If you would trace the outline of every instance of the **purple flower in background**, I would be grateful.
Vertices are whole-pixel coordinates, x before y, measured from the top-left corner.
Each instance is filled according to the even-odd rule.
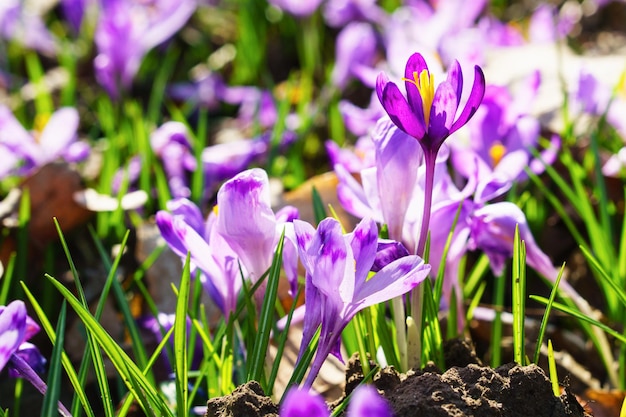
[[[107,0],[103,5],[95,34],[95,41],[98,53],[94,61],[97,81],[105,88],[110,96],[115,99],[119,98],[120,90],[129,88],[140,66],[144,56],[149,50],[171,38],[186,22],[196,9],[196,0],[162,0],[147,3],[124,0]]]
[[[469,121],[476,111],[482,100],[485,89],[485,81],[483,73],[479,66],[475,66],[475,74],[473,86],[466,103],[460,115],[456,119],[456,114],[461,102],[461,94],[463,90],[463,79],[460,64],[456,60],[449,69],[447,79],[435,89],[434,80],[422,55],[416,52],[407,61],[404,78],[407,96],[403,96],[396,84],[389,81],[388,77],[383,72],[378,76],[376,88],[378,97],[383,107],[393,122],[403,131],[418,140],[425,154],[435,155],[445,139]]]
[[[382,23],[386,17],[385,11],[376,4],[376,0],[334,0],[326,2],[323,8],[323,15],[326,22],[329,26],[338,28],[342,27],[351,22],[360,21],[366,21],[374,23]]]
[[[524,170],[527,166],[536,174],[542,173],[545,168],[544,164],[551,164],[555,159],[560,142],[558,136],[553,136],[551,146],[542,152],[539,159],[533,157],[529,150],[538,146],[540,131],[540,122],[528,113],[540,84],[540,72],[534,72],[525,82],[519,93],[513,98],[506,87],[489,85],[486,89],[482,104],[468,125],[470,134],[466,144],[457,140],[452,142],[452,161],[456,172],[467,178],[476,176],[478,182],[476,199],[480,201],[488,201],[508,190],[515,181],[523,180],[527,176]]]
[[[323,0],[311,0],[307,1],[295,0],[269,0],[269,3],[277,7],[298,18],[303,18],[307,17],[311,15],[318,9],[321,4]]]
[[[8,364],[11,376],[16,377],[20,374],[14,370],[11,365],[11,360],[13,356],[18,356],[28,364],[33,369],[39,372],[43,372],[43,368],[46,362],[36,347],[26,341],[39,332],[40,328],[27,314],[25,305],[21,300],[16,300],[5,306],[0,306],[0,371]]]
[[[376,52],[377,42],[377,38],[374,29],[370,24],[363,22],[352,22],[345,26],[337,36],[335,65],[331,77],[333,82],[339,89],[343,89],[353,75],[353,71],[358,71],[360,66],[372,66]]]
[[[163,237],[171,249],[184,261],[189,251],[192,271],[199,269],[202,273],[200,278],[204,288],[227,318],[236,309],[237,297],[241,289],[242,279],[237,255],[215,228],[216,216],[212,211],[205,221],[199,208],[188,199],[177,199],[168,203],[168,209],[172,212],[160,211],[156,213],[156,223]]]
[[[34,13],[31,8],[26,6],[24,0],[4,0],[0,2],[0,38],[15,41],[27,47],[48,55],[54,55],[57,50],[57,42],[53,35],[49,32],[40,16]]]
[[[328,407],[322,397],[318,394],[312,391],[296,387],[292,387],[285,395],[279,413],[280,417],[330,417],[330,412]],[[375,388],[370,385],[359,385],[353,392],[348,406],[347,413],[347,417],[391,417],[392,413],[388,404],[381,396]]]
[[[189,197],[191,192],[188,186],[187,173],[195,170],[197,165],[195,157],[192,152],[192,148],[186,126],[179,122],[171,121],[165,123],[151,134],[150,141],[153,150],[158,157],[162,160],[165,173],[167,177],[171,193],[174,198]]]
[[[366,219],[362,220],[351,234],[343,235],[339,221],[328,217],[320,223],[317,230],[304,221],[294,220],[295,232],[299,254],[306,271],[305,298],[306,313],[304,320],[300,357],[309,344],[318,326],[322,326],[316,355],[304,385],[306,388],[311,386],[327,356],[331,353],[341,359],[339,347],[341,332],[358,311],[375,304],[386,301],[406,293],[427,277],[431,267],[425,264],[421,258],[415,255],[403,257],[388,264],[368,280],[368,275],[375,261],[378,242],[378,231],[375,221]]]
[[[6,106],[0,106],[0,146],[13,153],[14,157],[24,161],[22,173],[26,173],[35,168],[60,158],[70,162],[76,162],[85,159],[89,153],[89,147],[85,142],[76,141],[79,118],[76,109],[69,107],[62,108],[53,113],[40,131],[27,132]]]
[[[63,14],[75,34],[79,34],[85,15],[89,8],[97,6],[96,0],[61,0],[60,3]]]
[[[290,206],[285,207],[275,214],[271,207],[269,181],[267,174],[263,169],[255,168],[242,172],[222,185],[217,195],[218,209],[216,228],[237,255],[253,283],[257,281],[271,266],[275,250],[281,235],[284,231],[287,238],[293,235],[292,222],[298,215],[297,209]],[[297,255],[295,247],[291,244],[295,239],[286,239],[283,251],[283,266],[293,289],[297,288]],[[256,293],[260,298],[264,294],[262,289]]]

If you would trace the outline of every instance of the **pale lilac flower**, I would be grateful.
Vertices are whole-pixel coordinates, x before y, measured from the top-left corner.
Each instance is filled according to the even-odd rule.
[[[224,314],[227,317],[235,311],[238,297],[242,284],[241,270],[236,254],[223,237],[217,232],[215,212],[211,212],[205,222],[199,208],[188,199],[177,199],[168,203],[168,209],[172,212],[160,211],[156,213],[156,223],[164,239],[171,249],[184,261],[189,252],[192,272],[199,268],[201,272],[200,278],[204,288]]]
[[[338,28],[342,27],[351,22],[359,21],[363,21],[382,24],[386,18],[386,13],[381,7],[376,4],[376,0],[332,0],[325,3],[323,7],[323,13],[324,19],[329,26]]]
[[[307,1],[295,0],[269,0],[269,3],[298,18],[304,18],[309,16],[313,14],[320,6],[323,0],[311,0]]]
[[[151,134],[150,141],[152,148],[155,153],[162,161],[171,192],[174,198],[189,197],[191,193],[189,188],[187,179],[188,173],[196,170],[196,159],[192,152],[192,147],[187,128],[182,122],[171,121],[165,123]]]
[[[336,142],[329,140],[325,142],[325,146],[331,165],[331,166],[342,165],[348,172],[357,173],[364,169],[375,165],[375,150],[374,143],[369,136],[361,136],[356,142],[353,149],[341,148]]]
[[[332,81],[339,89],[343,89],[353,75],[354,71],[358,71],[360,66],[372,66],[376,52],[377,44],[377,37],[373,27],[369,23],[361,22],[352,22],[345,26],[338,35],[336,40],[335,65],[331,77]]]
[[[19,356],[28,363],[31,368],[42,372],[45,360],[36,347],[27,341],[35,335],[40,329],[33,319],[27,315],[25,304],[19,300],[14,300],[6,306],[0,306],[0,371],[8,364],[11,375],[15,377],[19,375],[16,371],[11,369],[10,362],[11,358],[15,356]]]
[[[538,6],[531,17],[528,32],[531,43],[552,43],[564,39],[570,32],[578,20],[578,16],[567,14],[567,11],[571,9],[567,7],[562,7],[561,14],[555,5],[543,3]]]
[[[353,232],[346,235],[342,233],[341,226],[336,219],[328,218],[319,223],[317,230],[304,221],[294,220],[294,225],[299,254],[306,271],[305,297],[306,313],[304,320],[300,357],[310,342],[317,328],[321,325],[321,331],[316,354],[304,386],[311,386],[328,354],[341,358],[339,347],[341,332],[357,312],[369,306],[383,302],[406,293],[426,278],[430,270],[430,266],[425,264],[421,258],[415,255],[406,256],[388,264],[368,280],[368,275],[375,261],[378,242],[378,229],[374,220],[364,219],[358,224]]]
[[[534,72],[527,80],[514,98],[506,87],[491,85],[487,86],[481,107],[477,111],[474,117],[468,124],[470,134],[465,144],[458,140],[452,142],[452,161],[456,172],[467,178],[477,176],[478,186],[476,200],[488,201],[507,191],[515,181],[520,181],[528,177],[524,169],[528,166],[533,173],[538,174],[544,172],[545,164],[550,165],[555,160],[560,143],[559,137],[555,135],[552,139],[551,146],[542,152],[539,159],[533,157],[530,150],[539,146],[540,122],[528,113],[540,84],[540,72]]]
[[[0,38],[17,42],[27,47],[48,55],[54,55],[58,48],[57,41],[46,27],[40,15],[34,14],[30,7],[26,7],[24,0],[4,0],[0,2]]]
[[[242,172],[222,185],[217,195],[218,211],[216,229],[237,255],[253,283],[257,281],[271,266],[275,250],[283,230],[288,238],[293,235],[293,226],[291,222],[298,216],[298,210],[288,205],[275,214],[271,207],[268,173],[258,167]],[[283,266],[293,289],[297,288],[297,257],[295,248],[291,243],[295,240],[286,238],[283,253]],[[263,295],[262,290],[256,294]]]
[[[622,147],[618,152],[610,157],[602,167],[602,173],[607,176],[614,177],[619,177],[623,173],[626,166],[626,147]]]
[[[6,106],[0,106],[0,144],[13,153],[14,157],[24,161],[21,173],[28,173],[34,168],[42,166],[59,158],[69,162],[75,162],[85,159],[89,152],[89,147],[85,142],[77,141],[77,132],[79,121],[78,113],[75,108],[68,107],[62,108],[53,113],[41,131],[28,132],[14,116]]]
[[[196,0],[159,0],[155,2],[146,3],[127,0],[108,0],[103,4],[95,34],[95,41],[98,53],[94,61],[97,81],[104,87],[112,98],[117,99],[121,91],[129,88],[140,66],[144,56],[149,50],[171,38],[186,22],[196,9]]]

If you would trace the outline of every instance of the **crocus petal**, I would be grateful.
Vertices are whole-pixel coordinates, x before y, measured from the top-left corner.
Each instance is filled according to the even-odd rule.
[[[453,133],[468,122],[474,114],[480,105],[485,91],[485,80],[483,72],[479,66],[475,66],[475,73],[473,86],[464,108],[459,117],[452,125],[449,134]]]
[[[351,249],[344,238],[339,222],[333,218],[326,218],[318,225],[317,232],[314,239],[316,241],[309,250],[319,248],[316,252],[317,257],[312,274],[312,283],[328,298],[337,301],[338,303],[345,302],[352,299],[354,288],[354,278],[350,279],[348,274],[353,265],[354,260]]]
[[[392,417],[393,414],[389,405],[378,392],[375,388],[370,385],[360,385],[355,390],[351,397],[347,413],[347,417]]]
[[[201,235],[204,235],[204,219],[199,207],[188,199],[184,198],[178,198],[167,202],[167,208],[174,215],[183,217],[186,223],[190,225],[195,231]]]
[[[380,120],[372,137],[376,151],[376,184],[383,218],[389,229],[389,235],[392,239],[401,240],[405,218],[413,193],[417,179],[417,175],[410,175],[417,172],[422,154],[422,150],[417,142],[386,119]],[[397,180],[403,178],[402,182]]]
[[[456,93],[457,103],[461,103],[461,99],[463,87],[463,80],[461,67],[458,61],[455,59],[448,69],[446,82],[450,84]]]
[[[432,144],[430,148],[436,150],[441,146],[443,140],[449,136],[451,127],[457,110],[458,104],[453,86],[447,82],[443,82],[438,87],[435,93],[430,113],[428,132],[428,139]]]
[[[255,281],[268,269],[272,261],[276,230],[276,219],[270,205],[269,182],[266,171],[256,168],[241,173],[227,182],[220,188],[217,198],[219,210],[217,225],[217,230],[229,243]]]
[[[58,110],[52,115],[41,134],[40,143],[43,161],[47,162],[54,159],[62,153],[76,137],[76,132],[78,128],[79,120],[79,116],[77,110],[73,108],[67,107]]]
[[[418,53],[414,53],[409,58],[406,65],[404,77],[406,78],[405,85],[407,96],[407,101],[413,112],[424,125],[424,116],[423,103],[420,91],[414,83],[415,75],[416,74],[419,80],[422,71],[428,71],[428,67],[422,55]]]
[[[12,302],[0,311],[0,370],[2,370],[8,362],[10,358],[19,348],[25,339],[25,331],[27,314],[25,305],[20,299]]]
[[[389,239],[379,239],[378,242],[375,261],[371,269],[372,272],[378,272],[387,265],[396,260],[409,255],[408,251],[402,243]]]
[[[368,197],[365,192],[362,185],[341,165],[336,165],[334,169],[339,181],[337,188],[337,196],[343,208],[352,215],[362,218],[367,217],[374,217],[375,215],[368,201]]]
[[[398,88],[394,83],[390,82],[385,85],[383,92],[381,104],[393,122],[401,129],[408,134],[419,140],[423,138],[426,131],[423,117],[414,112]]]
[[[411,290],[427,277],[431,269],[430,264],[424,264],[423,259],[416,255],[410,255],[399,259],[389,264],[382,269],[374,276],[359,287],[355,295],[354,302],[348,308],[350,318],[359,311],[366,307],[383,302],[406,293]]]
[[[329,410],[324,401],[319,395],[306,389],[301,389],[297,387],[290,388],[285,397],[280,408],[280,417],[328,417],[330,414]]]
[[[174,217],[169,212],[163,211],[156,212],[155,221],[157,226],[163,238],[176,255],[180,257],[186,257],[187,251],[186,247],[183,244],[177,233],[175,232],[173,223]]]
[[[370,219],[362,219],[355,228],[353,233],[349,234],[349,239],[355,261],[355,286],[358,287],[366,281],[369,272],[376,258],[376,254],[378,242],[378,228],[375,222]]]

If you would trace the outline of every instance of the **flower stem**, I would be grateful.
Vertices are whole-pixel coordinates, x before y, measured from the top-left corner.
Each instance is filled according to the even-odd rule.
[[[437,154],[438,150],[424,149],[425,178],[424,199],[423,212],[420,232],[418,241],[417,252],[419,256],[424,257],[424,251],[428,236],[429,225],[431,212],[434,178]],[[418,331],[412,333],[412,340],[407,341],[407,350],[408,362],[412,368],[420,368],[421,364],[422,338],[423,329],[422,328],[423,300],[424,294],[423,281],[412,290],[410,299],[411,305],[411,317],[417,327]]]
[[[41,394],[45,396],[47,390],[47,386],[43,380],[39,376],[27,362],[19,356],[14,353],[9,360],[14,369],[18,374],[33,385]],[[66,408],[59,400],[58,404],[58,408],[62,415],[68,417],[72,417],[71,413]]]

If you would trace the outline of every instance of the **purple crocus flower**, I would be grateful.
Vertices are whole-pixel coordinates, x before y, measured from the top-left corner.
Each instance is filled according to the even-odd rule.
[[[360,21],[365,21],[375,23],[383,23],[386,17],[386,11],[376,4],[376,0],[333,0],[326,2],[323,8],[323,15],[326,22],[330,27],[340,28],[351,22]]]
[[[0,105],[0,144],[13,153],[15,157],[24,161],[21,173],[27,173],[33,169],[60,158],[70,162],[77,162],[86,158],[89,153],[89,145],[81,141],[76,141],[79,118],[77,110],[70,107],[62,108],[53,113],[41,131],[28,132],[19,122],[8,108]]]
[[[337,36],[335,66],[331,75],[333,83],[340,89],[344,88],[352,76],[354,70],[358,71],[359,67],[364,66],[372,66],[376,52],[377,42],[377,38],[374,29],[369,23],[361,22],[352,22],[345,26]]]
[[[304,320],[300,357],[309,344],[318,326],[322,325],[317,352],[304,386],[310,388],[327,356],[331,353],[341,359],[339,347],[341,332],[357,312],[369,306],[392,299],[408,292],[426,278],[430,270],[430,265],[426,265],[420,257],[413,255],[403,257],[388,264],[368,280],[368,275],[375,261],[378,242],[378,231],[375,221],[366,218],[360,222],[352,233],[344,235],[340,224],[336,219],[328,218],[321,222],[316,230],[308,222],[293,220],[299,254],[306,271],[305,297],[306,313]]]
[[[0,306],[0,371],[10,362],[11,358],[15,355],[19,356],[29,364],[33,368],[41,372],[44,364],[45,360],[39,352],[37,348],[27,341],[37,333],[40,329],[33,319],[28,316],[24,302],[16,300],[10,303],[6,306]],[[17,372],[9,366],[9,370],[12,376],[20,376]]]
[[[379,100],[393,122],[403,131],[417,140],[423,150],[425,166],[425,189],[422,222],[417,249],[417,254],[422,254],[425,246],[432,204],[433,184],[437,154],[445,139],[469,121],[482,101],[485,89],[485,78],[479,66],[474,67],[475,73],[473,86],[466,103],[459,117],[455,120],[457,111],[460,105],[463,88],[463,79],[460,64],[455,60],[448,71],[447,79],[437,87],[436,92],[434,86],[434,78],[430,73],[422,54],[414,53],[407,62],[404,76],[407,98],[403,96],[396,84],[392,83],[383,72],[378,76],[376,89]]]
[[[529,149],[539,146],[540,122],[528,113],[540,84],[540,72],[534,72],[525,82],[519,93],[514,99],[505,86],[487,85],[482,104],[468,125],[470,134],[467,143],[462,143],[458,140],[452,142],[452,161],[456,172],[467,178],[477,176],[478,185],[476,200],[488,201],[508,190],[514,182],[526,179],[525,167],[529,167],[536,175],[543,172],[546,164],[550,164],[555,160],[560,141],[558,136],[554,135],[551,146],[542,152],[539,159],[533,157]]]
[[[296,387],[292,387],[285,395],[279,413],[279,417],[330,417],[330,412],[328,407],[322,397],[318,394],[309,390],[303,389]],[[347,411],[347,417],[391,417],[392,413],[388,404],[381,396],[375,388],[370,385],[360,385],[353,391]]]
[[[469,121],[476,111],[482,100],[485,89],[485,80],[481,67],[475,66],[475,75],[472,89],[460,115],[456,119],[456,114],[461,102],[461,96],[463,89],[463,78],[460,65],[456,60],[449,69],[446,81],[442,82],[435,91],[434,80],[422,55],[416,52],[408,59],[405,70],[405,84],[407,95],[405,99],[396,84],[389,81],[388,77],[383,72],[378,76],[376,90],[381,104],[393,122],[403,131],[418,140],[423,149],[425,154],[435,155],[445,139]]]
[[[253,283],[257,281],[271,266],[275,250],[283,230],[286,237],[283,252],[283,265],[293,293],[297,291],[297,253],[294,242],[292,221],[298,217],[298,211],[295,207],[287,206],[275,213],[271,207],[269,181],[267,174],[263,169],[255,168],[242,172],[222,185],[217,195],[218,209],[216,228],[237,255]],[[262,299],[264,285],[257,293],[257,300]]]
[[[223,236],[217,233],[216,223],[216,216],[213,211],[205,221],[199,208],[193,203],[186,199],[177,199],[168,203],[168,209],[172,212],[160,211],[156,213],[156,223],[163,237],[171,249],[184,261],[189,251],[192,272],[198,269],[202,272],[200,278],[204,288],[227,318],[236,309],[237,299],[242,283],[240,266],[237,260],[237,255],[225,240]]]
[[[186,22],[196,9],[196,0],[161,0],[154,2],[138,2],[126,0],[107,0],[103,5],[94,37],[98,52],[94,62],[97,80],[107,91],[110,96],[115,99],[119,98],[120,90],[129,88],[140,66],[144,56],[149,50],[171,38]]]
[[[182,122],[171,121],[165,123],[151,134],[150,141],[152,148],[157,156],[162,160],[165,173],[168,179],[171,193],[174,198],[185,198],[190,196],[191,192],[188,186],[187,173],[196,170],[196,160],[193,154],[187,128]]]
[[[13,40],[27,47],[48,55],[54,55],[58,49],[57,41],[46,27],[44,22],[40,16],[34,13],[31,7],[26,6],[24,0],[3,0],[0,4],[0,38],[9,40]]]

